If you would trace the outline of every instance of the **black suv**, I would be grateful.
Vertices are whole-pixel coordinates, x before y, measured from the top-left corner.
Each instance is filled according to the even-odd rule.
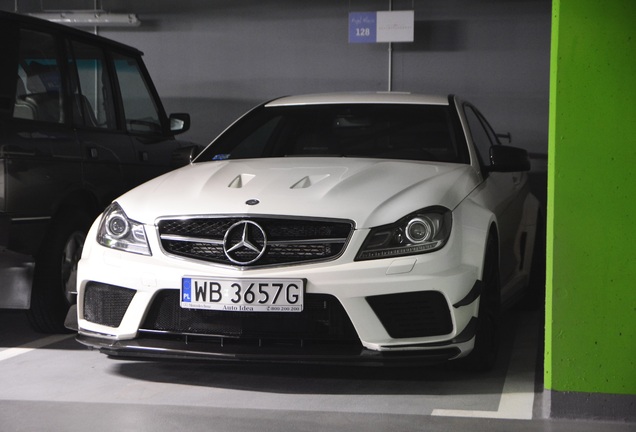
[[[142,60],[142,53],[134,48],[79,30],[38,19],[0,11],[0,37],[2,41],[0,69],[0,308],[25,309],[33,328],[45,332],[64,332],[64,319],[71,304],[75,301],[76,269],[87,230],[94,219],[112,199],[138,184],[187,162],[196,152],[197,147],[174,139],[174,135],[187,130],[191,121],[187,113],[167,116]]]

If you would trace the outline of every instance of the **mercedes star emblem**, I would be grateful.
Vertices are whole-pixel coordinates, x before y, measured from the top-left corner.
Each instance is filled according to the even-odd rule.
[[[255,262],[262,257],[265,252],[267,244],[267,240],[266,235],[262,227],[253,221],[245,220],[234,223],[227,231],[223,241],[224,252],[228,259],[235,264],[240,265],[247,265]]]

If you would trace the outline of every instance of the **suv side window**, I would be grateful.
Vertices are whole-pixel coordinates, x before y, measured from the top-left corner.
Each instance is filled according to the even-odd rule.
[[[72,98],[73,120],[75,125],[95,128],[116,129],[116,121],[111,82],[102,49],[91,45],[79,42],[71,42],[73,57],[68,60],[72,71],[70,75],[72,86]]]
[[[127,131],[135,133],[151,133],[160,134],[162,131],[162,127],[159,113],[151,93],[136,59],[119,54],[114,54],[114,63],[122,98]]]
[[[21,29],[19,59],[17,74],[17,82],[16,99],[13,112],[13,117],[38,121],[57,123],[64,123],[62,81],[56,52],[55,41],[52,35],[45,33]]]

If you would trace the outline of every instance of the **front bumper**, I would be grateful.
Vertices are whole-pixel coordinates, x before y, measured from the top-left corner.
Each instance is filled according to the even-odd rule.
[[[111,250],[93,243],[86,245],[78,272],[78,341],[111,356],[127,357],[204,359],[222,361],[391,364],[438,362],[462,357],[473,349],[480,283],[477,279],[478,268],[461,262],[460,244],[451,240],[444,249],[430,254],[398,258],[355,262],[354,255],[366,233],[353,237],[346,253],[337,260],[323,263],[243,271],[236,269],[169,257],[157,252],[154,256],[143,256]],[[291,318],[289,313],[276,316],[269,312],[262,312],[247,318],[246,328],[259,330],[247,337],[240,324],[229,337],[216,332],[192,331],[186,326],[175,329],[182,321],[199,320],[197,324],[214,327],[227,317],[235,322],[243,322],[244,313],[201,318],[198,313],[180,309],[178,301],[182,277],[195,275],[234,278],[290,278],[306,280],[305,295],[329,304],[340,311],[332,322],[315,314],[311,319],[323,327],[308,337],[295,334],[289,338],[290,328],[306,325],[307,319]],[[432,310],[441,304],[444,310],[444,325],[430,329],[423,318],[428,312],[415,306],[410,299],[434,298]],[[163,311],[172,310],[169,324],[155,324],[158,310]],[[412,322],[424,322],[429,330],[421,331],[410,328]],[[110,303],[118,305],[121,313],[113,319]],[[160,250],[154,238],[149,238],[152,251]],[[259,332],[266,327],[270,333],[264,338]],[[396,327],[388,323],[392,318],[401,322]],[[343,325],[344,330],[330,331],[335,325]],[[286,334],[279,337],[276,328],[285,329]],[[331,318],[333,309],[325,308],[324,313]],[[99,297],[101,291],[108,295],[108,302]],[[91,305],[101,304],[102,310],[91,309]],[[161,299],[171,299],[159,306]],[[268,323],[261,326],[261,318]]]

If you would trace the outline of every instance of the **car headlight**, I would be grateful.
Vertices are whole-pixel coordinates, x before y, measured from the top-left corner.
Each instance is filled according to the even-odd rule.
[[[409,215],[392,224],[376,227],[371,229],[355,260],[365,260],[386,258],[427,253],[440,249],[445,245],[450,235],[452,222],[452,215],[450,210],[443,207],[436,206],[427,208]]]
[[[151,255],[150,249],[146,237],[145,230],[142,224],[128,218],[122,208],[116,203],[112,203],[105,211],[100,222],[97,237],[97,242],[102,245],[111,248],[138,254]]]

